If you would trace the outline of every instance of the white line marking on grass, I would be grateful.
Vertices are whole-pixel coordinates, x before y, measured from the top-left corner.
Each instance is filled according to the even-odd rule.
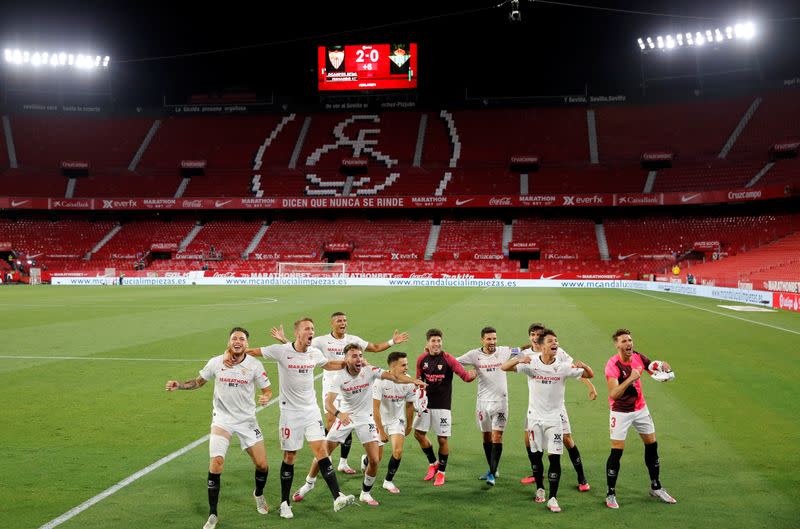
[[[800,335],[800,331],[797,331],[777,326],[740,317],[731,314],[720,312],[697,306],[663,298],[656,296],[633,290],[626,290],[628,292],[640,295],[658,300],[683,306],[738,320],[790,333]]]
[[[209,359],[178,359],[156,358],[125,358],[103,357],[88,357],[56,356],[26,356],[4,355],[0,355],[0,359],[20,359],[43,360],[75,360],[98,361],[130,361],[153,362],[207,362]]]
[[[117,492],[123,488],[167,463],[186,453],[207,441],[209,438],[209,433],[178,450],[162,458],[128,477],[58,517],[43,525],[38,529],[51,529],[71,519],[96,504]],[[257,412],[263,410],[279,401],[280,395],[278,395],[265,406],[257,408]],[[314,377],[315,380],[321,377],[322,373]]]

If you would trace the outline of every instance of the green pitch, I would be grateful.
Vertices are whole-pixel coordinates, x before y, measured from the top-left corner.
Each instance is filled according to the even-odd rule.
[[[529,323],[542,320],[557,331],[563,348],[595,369],[599,400],[588,402],[583,384],[571,380],[567,390],[567,405],[592,491],[578,493],[573,469],[565,453],[559,499],[564,512],[556,516],[532,501],[534,488],[518,484],[530,469],[522,447],[521,426],[528,399],[525,377],[509,373],[510,417],[497,484],[492,490],[475,478],[487,469],[473,415],[476,385],[454,381],[454,427],[446,485],[440,489],[422,481],[427,461],[411,437],[395,480],[402,492],[396,497],[380,488],[387,463],[382,461],[374,491],[380,507],[354,506],[334,515],[328,490],[322,481],[306,500],[294,506],[294,520],[278,518],[280,454],[277,439],[277,405],[258,413],[267,444],[270,474],[265,494],[272,510],[268,516],[257,515],[252,497],[253,467],[233,440],[222,478],[219,528],[422,527],[493,528],[542,526],[575,527],[797,527],[800,518],[799,401],[800,316],[789,313],[740,313],[717,307],[717,301],[679,296],[604,290],[502,289],[274,288],[239,287],[139,288],[4,287],[0,289],[0,401],[2,407],[0,493],[4,527],[38,528],[133,474],[208,434],[212,387],[166,394],[165,380],[193,378],[209,357],[223,352],[230,326],[243,325],[251,331],[251,346],[270,344],[269,327],[308,315],[317,321],[317,334],[328,332],[328,315],[335,310],[347,311],[351,332],[371,341],[385,341],[396,327],[411,334],[410,343],[393,348],[407,351],[413,361],[422,349],[427,328],[443,328],[445,350],[457,355],[478,346],[480,327],[495,325],[500,346],[524,344]],[[672,363],[678,378],[667,385],[644,379],[645,394],[656,424],[664,486],[679,500],[677,505],[661,504],[648,496],[649,483],[639,436],[630,431],[618,481],[619,512],[605,508],[605,461],[609,451],[607,393],[602,369],[613,350],[610,334],[620,326],[631,328],[637,350]],[[207,516],[206,481],[208,450],[204,442],[62,523],[63,528],[201,528]],[[298,454],[294,490],[302,484],[311,456],[307,447]],[[358,495],[361,477],[339,475],[342,490]],[[349,462],[355,467],[363,450],[355,443]],[[369,354],[371,362],[384,366],[386,353]],[[274,364],[266,364],[276,391],[278,379]]]

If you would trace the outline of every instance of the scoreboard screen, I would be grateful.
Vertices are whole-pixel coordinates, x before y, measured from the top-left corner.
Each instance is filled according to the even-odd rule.
[[[400,43],[396,44],[341,45],[318,47],[318,90],[323,91],[348,90],[360,90],[413,89],[417,87],[417,43]]]

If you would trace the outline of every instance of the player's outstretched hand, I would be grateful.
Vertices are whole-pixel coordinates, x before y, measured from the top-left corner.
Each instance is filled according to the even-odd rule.
[[[166,391],[173,391],[177,390],[179,386],[179,382],[175,380],[171,380],[167,382],[165,387]]]
[[[589,390],[588,395],[589,400],[593,401],[597,399],[598,395],[598,394],[594,385],[591,385]]]
[[[270,395],[263,394],[259,396],[258,402],[260,406],[266,406],[271,399],[271,395]]]
[[[427,385],[428,384],[419,379],[414,379],[414,382],[413,382],[417,387],[422,388],[426,387]]]
[[[282,323],[279,327],[272,327],[271,332],[271,336],[281,343],[287,343],[288,341],[285,336],[285,335]]]
[[[406,332],[399,333],[397,329],[394,330],[392,341],[393,340],[395,344],[397,344],[402,343],[407,341],[409,337],[408,333]]]

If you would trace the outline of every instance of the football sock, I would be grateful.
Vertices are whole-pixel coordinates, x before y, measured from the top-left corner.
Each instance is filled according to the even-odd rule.
[[[492,460],[492,443],[490,442],[484,442],[483,445],[485,455],[488,467],[491,468]]]
[[[493,475],[497,473],[497,470],[502,453],[503,446],[502,443],[493,443],[492,446],[491,455],[490,470]]]
[[[438,454],[439,457],[438,462],[439,460],[438,471],[443,472],[445,472],[448,459],[448,454],[442,454],[440,451]]]
[[[341,446],[341,457],[343,460],[347,460],[349,455],[352,444],[352,433],[350,433],[345,440]]]
[[[543,452],[533,452],[533,459],[532,468],[533,474],[537,488],[544,488],[543,479]]]
[[[221,475],[208,472],[208,498],[210,514],[217,515],[217,508],[221,483]]]
[[[526,451],[531,467],[532,474],[535,474],[535,457],[534,452],[533,452],[529,449],[531,448],[526,446]]]
[[[549,469],[548,473],[549,489],[549,497],[554,498],[556,497],[558,490],[561,472],[560,455],[556,454],[549,454]]]
[[[585,483],[586,481],[581,458],[580,453],[576,445],[571,448],[568,448],[568,454],[577,474],[578,483]]]
[[[388,467],[386,477],[386,481],[392,482],[395,475],[399,467],[400,463],[400,459],[396,459],[392,456],[388,463]]]
[[[376,476],[369,476],[369,475],[365,473],[363,482],[362,486],[362,490],[365,492],[369,492],[372,488],[376,479]]]
[[[433,448],[432,446],[428,446],[427,448],[422,448],[423,451],[427,457],[429,465],[430,464],[434,464],[432,463],[436,462],[436,457],[434,453]]]
[[[254,490],[256,496],[262,496],[265,485],[267,480],[268,474],[268,469],[262,472],[257,469],[255,471],[255,492]]]
[[[615,488],[620,466],[620,461],[623,451],[622,449],[612,448],[606,464],[607,482],[607,495],[615,494]]]
[[[660,466],[660,462],[657,449],[657,442],[644,445],[644,455],[646,464],[649,472],[651,483],[651,489],[656,490],[661,488],[661,484],[659,480]]]
[[[294,474],[294,465],[292,465],[282,462],[280,471],[281,493],[281,501],[289,503],[292,483]]]
[[[327,457],[317,461],[323,477],[328,485],[334,499],[338,498],[340,491],[334,468],[333,467],[329,458]]]

